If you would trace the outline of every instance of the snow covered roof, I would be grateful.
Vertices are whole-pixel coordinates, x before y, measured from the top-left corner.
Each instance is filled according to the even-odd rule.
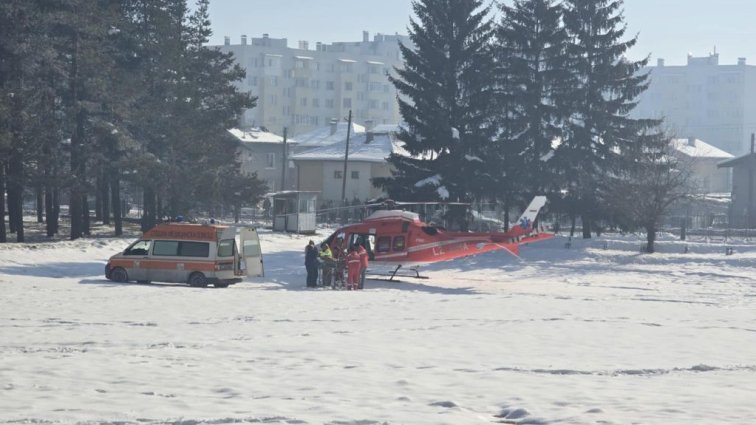
[[[398,133],[400,130],[400,126],[397,124],[381,124],[372,128],[370,131],[377,134],[380,133]]]
[[[733,155],[702,141],[698,139],[674,139],[669,142],[671,147],[684,155],[695,158],[709,158],[728,159],[733,158]]]
[[[330,125],[318,128],[309,132],[300,135],[296,137],[299,147],[314,147],[332,144],[341,142],[346,139],[347,133],[348,123],[343,121],[336,124],[335,132],[332,133],[333,129]],[[365,127],[352,123],[351,137],[361,133],[365,134]]]
[[[244,130],[234,128],[227,131],[243,143],[283,143],[283,137],[270,132],[265,131],[259,128],[255,128]],[[286,143],[297,143],[297,141],[289,138]]]
[[[752,166],[756,161],[756,153],[748,153],[743,155],[736,158],[729,159],[718,163],[717,166],[719,168],[731,168],[743,166]]]
[[[385,162],[388,157],[393,153],[401,154],[401,150],[398,142],[389,134],[372,134],[372,140],[368,141],[368,134],[364,133],[359,133],[350,138],[349,147],[349,161],[357,161],[379,163]],[[343,160],[346,148],[346,138],[344,135],[343,139],[337,142],[319,146],[291,156],[292,160],[306,161],[329,160]]]

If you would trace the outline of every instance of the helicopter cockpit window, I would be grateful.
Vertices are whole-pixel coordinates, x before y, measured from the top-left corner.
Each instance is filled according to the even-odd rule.
[[[436,227],[424,226],[423,228],[422,226],[422,231],[428,235],[433,236],[438,234],[438,230]]]
[[[393,238],[393,251],[404,251],[405,247],[405,240],[404,236],[398,236]]]
[[[402,233],[404,233],[408,232],[410,223],[408,222],[403,222],[402,225]]]
[[[377,253],[386,253],[390,251],[391,245],[391,238],[387,236],[383,236],[385,237],[379,237],[376,242],[376,249],[375,249]]]

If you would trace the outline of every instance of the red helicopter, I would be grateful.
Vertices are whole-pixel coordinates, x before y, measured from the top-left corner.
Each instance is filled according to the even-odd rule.
[[[334,249],[342,249],[362,243],[367,250],[371,261],[395,267],[389,280],[392,280],[401,267],[412,269],[420,277],[417,266],[498,250],[505,250],[514,255],[519,255],[519,245],[553,238],[553,234],[540,232],[534,225],[537,215],[546,202],[546,196],[536,196],[525,210],[515,225],[505,232],[451,232],[442,227],[433,226],[423,222],[416,213],[399,210],[378,210],[366,218],[362,223],[350,225],[340,228],[324,241]],[[398,205],[402,203],[392,203],[388,205]]]

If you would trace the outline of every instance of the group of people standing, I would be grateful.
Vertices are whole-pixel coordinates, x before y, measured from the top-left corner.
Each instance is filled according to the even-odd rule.
[[[307,272],[307,279],[306,284],[308,288],[318,286],[318,276],[321,275],[321,285],[326,286],[330,281],[334,289],[338,283],[344,284],[344,275],[346,271],[346,290],[353,290],[364,289],[366,271],[369,263],[369,255],[361,239],[349,246],[345,253],[343,246],[343,241],[339,238],[334,243],[333,247],[329,246],[326,242],[322,243],[319,250],[311,239],[305,249],[305,264]]]

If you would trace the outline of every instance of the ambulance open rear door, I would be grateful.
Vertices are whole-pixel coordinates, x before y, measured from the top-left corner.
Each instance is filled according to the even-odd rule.
[[[260,277],[264,276],[264,271],[261,247],[258,235],[255,228],[248,227],[240,227],[238,235],[239,239],[237,240],[244,266],[246,267],[246,275],[252,277]]]

